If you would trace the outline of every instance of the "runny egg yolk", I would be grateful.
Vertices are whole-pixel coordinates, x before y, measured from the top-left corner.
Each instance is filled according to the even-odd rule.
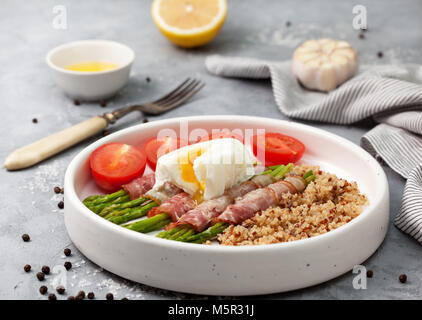
[[[198,181],[194,171],[193,164],[194,160],[202,154],[202,150],[193,150],[186,155],[182,157],[179,162],[179,169],[181,174],[181,178],[188,183],[193,183],[197,185],[197,190],[192,198],[199,203],[203,201],[203,198],[205,186],[205,181]]]

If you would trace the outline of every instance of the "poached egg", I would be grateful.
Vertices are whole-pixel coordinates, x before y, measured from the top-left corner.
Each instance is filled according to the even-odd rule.
[[[254,166],[256,160],[248,149],[238,140],[230,138],[224,138],[202,142],[187,146],[171,152],[162,156],[158,159],[155,176],[156,182],[153,189],[158,188],[166,182],[171,182],[191,195],[198,203],[207,200],[217,197],[223,194],[225,190],[233,186],[250,178],[254,173]]]

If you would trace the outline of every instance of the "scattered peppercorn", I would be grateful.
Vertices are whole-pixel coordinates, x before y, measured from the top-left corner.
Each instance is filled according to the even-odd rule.
[[[64,263],[64,268],[65,266],[66,270],[70,270],[72,267],[72,266],[71,262],[67,261]]]
[[[68,296],[67,300],[74,300],[77,299],[73,296]]]
[[[34,123],[38,123],[38,119],[37,118],[33,118],[32,121]]]
[[[48,288],[46,286],[42,286],[39,288],[39,292],[43,295],[47,293],[48,292]]]
[[[65,288],[63,286],[59,285],[56,289],[56,291],[60,294],[64,294],[65,290]]]
[[[143,121],[143,123],[148,123],[150,121],[146,118],[144,118]]]
[[[54,187],[54,192],[57,194],[61,193],[61,188],[57,186]]]
[[[57,300],[57,298],[55,294],[52,293],[48,295],[48,300]]]
[[[368,278],[372,278],[373,276],[373,271],[371,270],[367,270],[367,276]]]
[[[360,39],[364,39],[365,37],[364,33],[360,33],[359,36]]]
[[[149,82],[151,81],[150,77],[146,77],[146,82],[150,83]]]
[[[108,300],[114,300],[114,297],[112,293],[107,293],[106,298]]]
[[[287,21],[286,24],[287,27],[290,27],[291,26],[291,22],[289,21]]]
[[[105,100],[101,100],[100,102],[100,106],[102,107],[106,107],[107,103]]]
[[[30,236],[27,234],[23,234],[22,237],[23,241],[26,242],[30,241]]]
[[[406,283],[407,279],[407,275],[405,274],[401,274],[399,277],[399,281],[402,283]]]
[[[58,204],[58,208],[61,209],[65,208],[64,207],[64,202],[62,201],[61,200]]]
[[[24,270],[25,272],[29,272],[31,269],[31,265],[27,264],[24,266]]]
[[[125,297],[120,300],[130,300],[126,297]]]
[[[109,135],[110,133],[110,131],[108,130],[103,130],[102,134],[104,137]]]
[[[82,291],[79,291],[76,297],[78,300],[81,300],[85,298],[85,292],[81,290]]]
[[[95,294],[93,292],[89,292],[87,296],[89,300],[90,299],[91,300],[95,298]]]
[[[43,266],[41,270],[45,275],[48,275],[50,272],[50,268],[47,266]]]
[[[70,256],[71,254],[71,249],[67,248],[65,248],[64,251],[65,256]]]
[[[378,57],[381,58],[383,57],[383,52],[381,51],[380,50],[377,54]]]
[[[64,188],[61,188],[61,192],[59,193],[64,194]]]
[[[37,277],[39,281],[43,281],[45,278],[45,274],[41,272],[39,272],[36,274],[36,278]]]
[[[80,105],[80,101],[76,99],[74,101],[74,105]]]

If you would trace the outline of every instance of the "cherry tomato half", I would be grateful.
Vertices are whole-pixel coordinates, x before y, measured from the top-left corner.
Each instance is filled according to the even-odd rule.
[[[144,146],[143,149],[146,155],[148,165],[151,169],[155,171],[157,163],[158,158],[165,154],[166,154],[188,144],[184,140],[179,138],[166,137],[164,138],[153,138],[147,141]]]
[[[301,158],[305,150],[304,144],[298,140],[292,137],[278,133],[266,133],[265,136],[259,136],[257,135],[253,137],[253,152],[263,164],[265,161],[265,166],[269,166],[281,164],[295,163]],[[265,159],[261,158],[265,153]]]
[[[227,138],[231,138],[236,139],[243,143],[244,143],[244,141],[243,136],[242,136],[231,131],[229,131],[223,130],[225,131],[220,131],[213,133],[209,134],[208,136],[204,136],[200,138],[198,142],[202,142],[211,140]]]
[[[146,166],[146,157],[143,151],[137,147],[126,144],[118,143],[110,143],[102,146],[93,151],[90,157],[90,166],[92,175],[98,186],[107,191],[116,191],[124,184],[129,182],[143,174]]]

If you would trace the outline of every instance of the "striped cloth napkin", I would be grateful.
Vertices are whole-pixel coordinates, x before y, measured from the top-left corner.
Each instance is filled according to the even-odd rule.
[[[225,57],[214,55],[208,57],[205,63],[208,71],[216,76],[261,79],[271,78],[275,100],[281,112],[291,118],[339,124],[350,124],[371,117],[379,124],[361,138],[361,146],[377,159],[381,159],[395,171],[407,180],[404,191],[401,209],[394,221],[396,226],[422,243],[422,65],[389,65],[361,66],[357,75],[347,82],[329,93],[324,93],[306,90],[298,84],[291,71],[291,61],[275,62],[236,57]]]

